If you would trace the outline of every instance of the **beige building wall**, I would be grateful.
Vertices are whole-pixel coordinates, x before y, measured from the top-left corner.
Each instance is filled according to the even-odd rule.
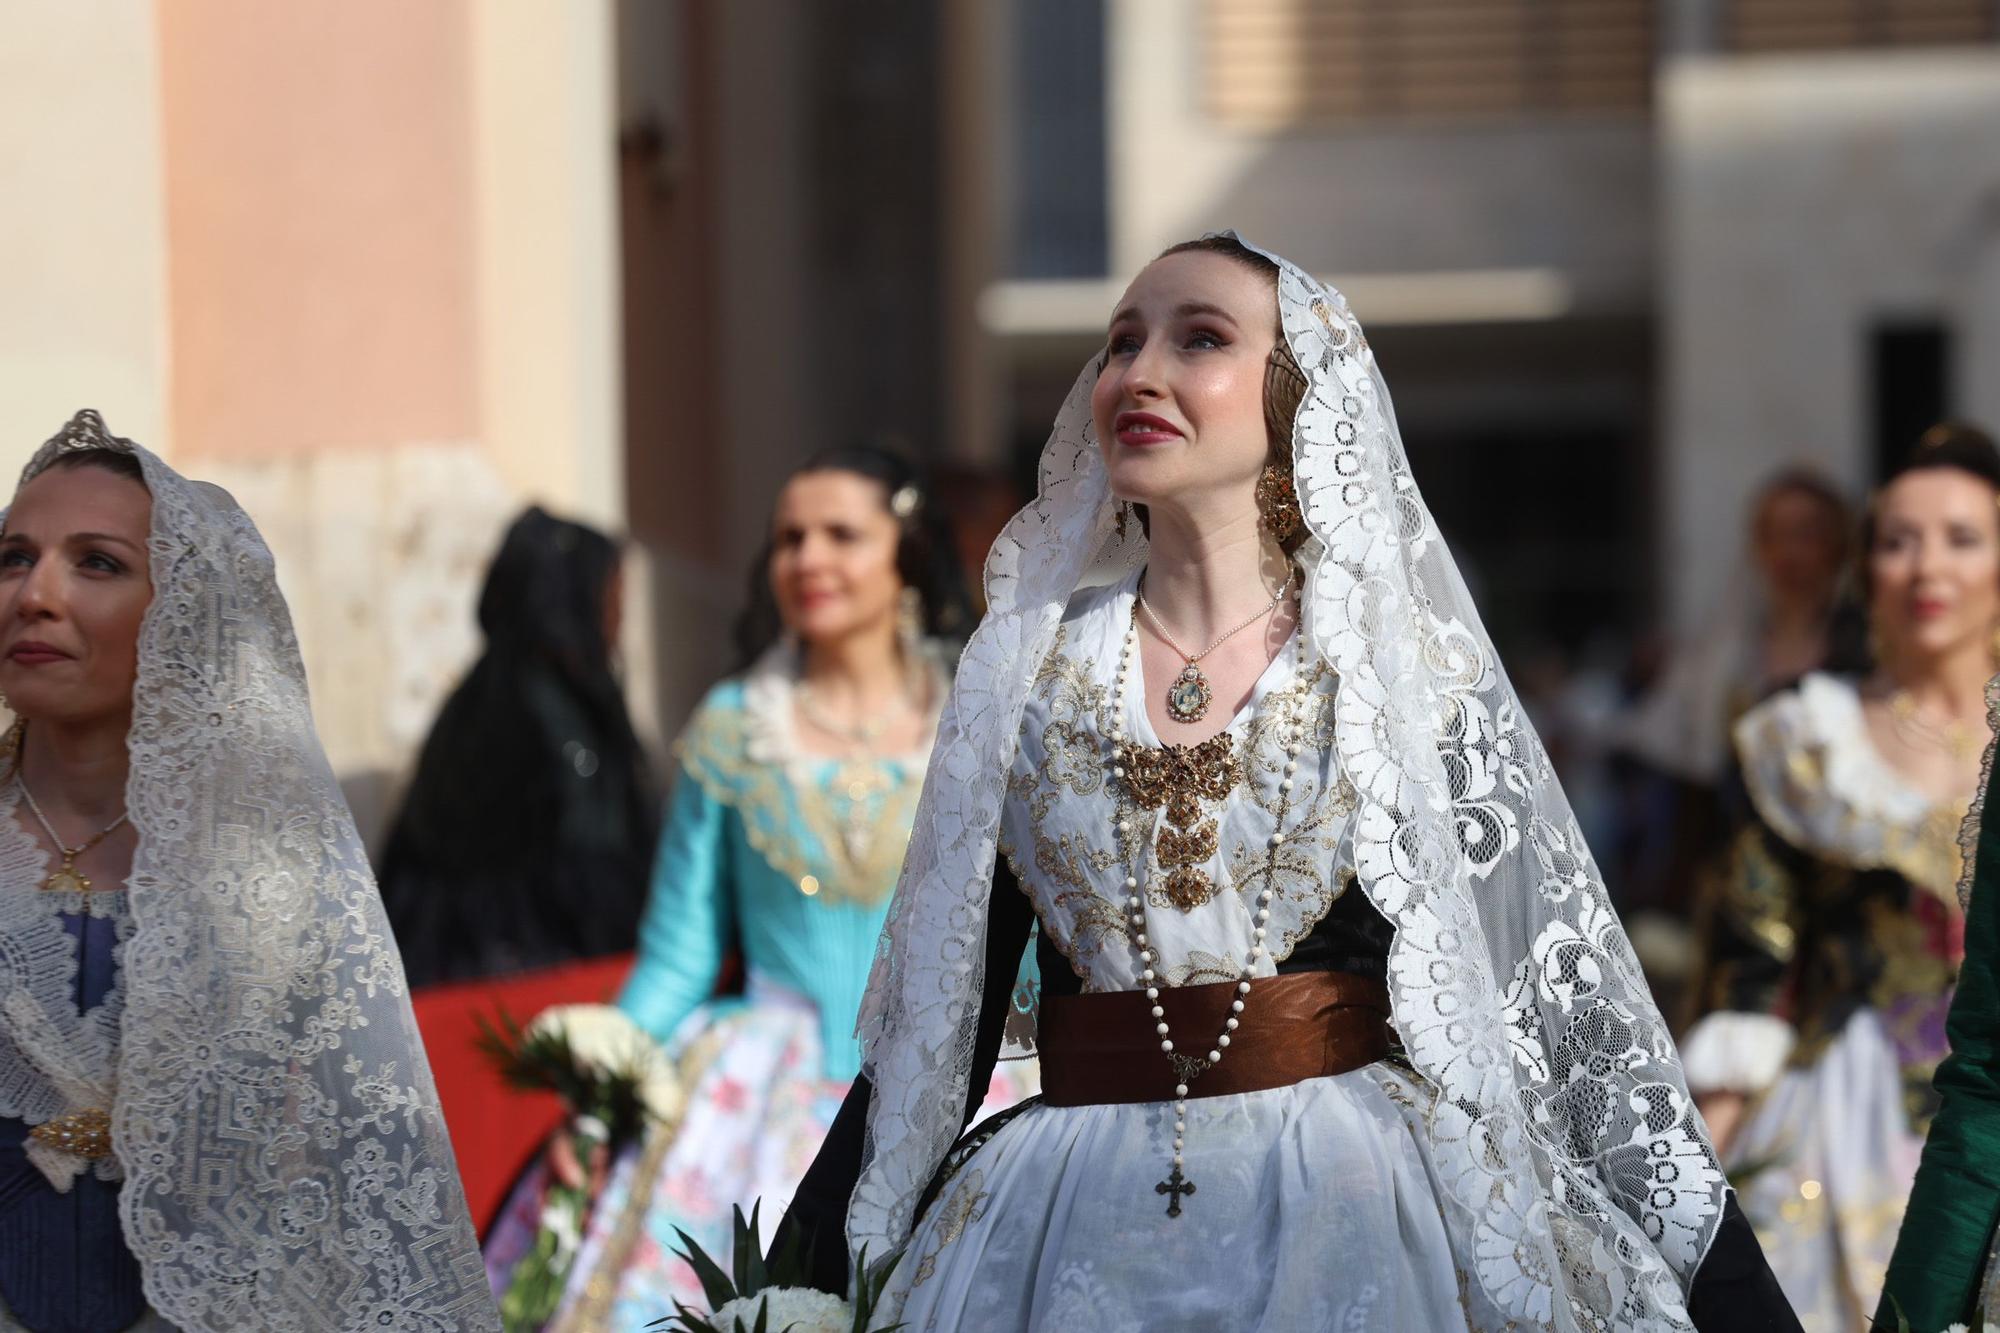
[[[1681,627],[1692,627],[1720,592],[1742,549],[1740,506],[1713,498],[1747,496],[1758,478],[1788,462],[1813,462],[1858,491],[1872,469],[1870,331],[1879,321],[1912,315],[1939,318],[1952,334],[1960,414],[2000,420],[2000,55],[1972,50],[1687,61],[1670,68],[1661,87],[1665,240],[1662,263],[1667,448],[1663,452],[1664,566],[1674,571],[1672,611]]]
[[[1470,317],[1543,317],[1547,300],[1532,280],[1543,270],[1553,272],[1578,310],[1644,308],[1651,260],[1650,125],[1642,114],[1543,115],[1434,123],[1376,122],[1265,133],[1220,124],[1204,106],[1205,0],[1106,0],[1110,267],[1120,284],[1169,244],[1225,225],[1323,275],[1471,273],[1463,292],[1438,279],[1409,298],[1424,319],[1451,320],[1462,305]],[[1351,293],[1362,321],[1404,318],[1404,292],[1391,291],[1377,312]],[[1515,292],[1522,308],[1485,308]]]
[[[240,0],[34,0],[12,12],[0,60],[0,239],[10,255],[37,257],[0,275],[9,317],[0,336],[0,408],[10,450],[23,456],[77,405],[98,405],[116,430],[165,449],[177,465],[236,492],[271,542],[305,655],[321,734],[365,830],[376,833],[439,701],[476,652],[475,592],[507,518],[530,500],[617,530],[624,526],[610,0],[425,0],[288,0],[282,5]],[[628,616],[643,702],[650,622]]]
[[[0,55],[0,256],[0,470],[7,488],[25,459],[79,407],[96,406],[116,431],[167,446],[167,295],[156,29],[150,0],[19,0],[8,5]]]

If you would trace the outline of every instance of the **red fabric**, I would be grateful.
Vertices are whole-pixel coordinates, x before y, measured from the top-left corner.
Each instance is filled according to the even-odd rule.
[[[502,1009],[523,1025],[550,1004],[611,1002],[631,967],[632,955],[624,954],[497,978],[424,987],[413,993],[413,1006],[431,1066],[463,1181],[471,1217],[482,1227],[501,1205],[516,1172],[558,1123],[561,1105],[552,1094],[526,1094],[507,1087],[477,1046],[480,1015],[494,1021]]]

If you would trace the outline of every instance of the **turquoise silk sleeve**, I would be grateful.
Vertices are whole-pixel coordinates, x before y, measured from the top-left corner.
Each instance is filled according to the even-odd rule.
[[[684,769],[677,778],[664,823],[647,909],[641,925],[637,961],[619,999],[618,1006],[656,1038],[664,1042],[714,990],[731,925],[727,825],[730,808],[715,799]]]

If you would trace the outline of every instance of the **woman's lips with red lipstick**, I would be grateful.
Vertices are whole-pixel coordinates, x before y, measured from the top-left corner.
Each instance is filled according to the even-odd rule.
[[[1165,443],[1182,437],[1182,432],[1163,418],[1144,412],[1128,412],[1119,414],[1114,423],[1114,432],[1119,443],[1128,447],[1140,447]]]
[[[6,654],[9,658],[24,665],[43,665],[68,659],[72,656],[40,641],[24,641],[11,647]]]
[[[1937,598],[1914,598],[1909,605],[1913,618],[1920,620],[1936,619],[1946,614],[1951,609],[1949,601]]]

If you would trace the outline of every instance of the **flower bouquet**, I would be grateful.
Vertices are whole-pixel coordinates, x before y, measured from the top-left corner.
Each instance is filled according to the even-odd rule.
[[[869,1269],[864,1250],[858,1266],[862,1276],[852,1303],[806,1285],[807,1260],[800,1252],[796,1233],[788,1233],[767,1264],[761,1248],[757,1204],[747,1220],[739,1206],[733,1209],[733,1237],[731,1271],[727,1273],[686,1232],[676,1230],[686,1248],[679,1252],[695,1270],[712,1311],[705,1315],[677,1301],[676,1314],[648,1325],[672,1333],[894,1333],[902,1324],[870,1327],[897,1256]]]
[[[581,1160],[587,1163],[600,1147],[612,1156],[639,1136],[649,1122],[678,1118],[684,1099],[672,1065],[653,1038],[616,1007],[594,1003],[548,1007],[524,1029],[502,1010],[498,1027],[482,1019],[480,1045],[510,1085],[525,1090],[555,1092],[563,1100],[569,1116],[567,1127]],[[506,1333],[537,1329],[554,1316],[580,1244],[592,1198],[588,1183],[577,1187],[553,1180],[546,1189],[534,1243],[515,1269],[499,1304]]]

